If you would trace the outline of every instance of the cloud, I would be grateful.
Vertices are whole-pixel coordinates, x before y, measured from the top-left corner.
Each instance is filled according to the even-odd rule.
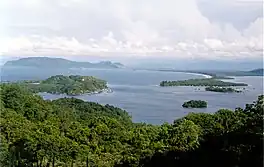
[[[0,53],[7,55],[17,54],[32,55],[54,55],[58,54],[63,55],[106,55],[121,54],[124,56],[132,54],[138,56],[165,55],[179,57],[221,57],[225,56],[230,57],[246,56],[257,57],[263,54],[263,17],[261,17],[260,10],[261,1],[229,0],[220,1],[198,0],[167,0],[163,1],[159,0],[115,0],[111,1],[103,0],[94,1],[90,0],[25,0],[21,1],[9,0],[4,0],[0,2],[0,22],[3,27],[0,33]],[[242,18],[246,18],[244,23]]]

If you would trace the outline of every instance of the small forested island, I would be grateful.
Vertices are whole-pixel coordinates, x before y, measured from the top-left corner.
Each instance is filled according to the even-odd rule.
[[[183,103],[182,107],[187,108],[207,108],[207,102],[206,101],[198,100],[189,100],[191,101],[184,102],[184,105]]]
[[[8,166],[13,167],[57,167],[61,166],[82,167],[159,167],[235,167],[245,167],[250,166],[259,167],[263,166],[263,115],[264,107],[263,103],[264,95],[259,96],[255,103],[245,105],[245,109],[239,108],[232,110],[222,109],[214,113],[190,113],[182,118],[176,119],[172,124],[166,123],[159,125],[153,125],[145,123],[133,123],[130,116],[126,111],[110,105],[102,105],[73,98],[63,98],[55,100],[46,100],[22,87],[18,84],[0,84],[0,166],[4,167]]]
[[[210,86],[211,87],[206,87],[205,90],[208,91],[216,92],[231,93],[240,93],[243,91],[239,90],[235,89],[236,88],[228,87],[224,87]]]
[[[227,82],[223,81],[213,78],[204,78],[202,79],[190,79],[186,80],[172,81],[164,81],[160,82],[160,86],[164,87],[167,86],[219,86],[223,87],[232,86],[247,86],[247,84],[243,83],[239,83]]]
[[[92,76],[88,76],[72,75],[68,76],[60,75],[55,75],[41,81],[21,81],[16,83],[20,85],[20,86],[25,87],[34,93],[45,92],[53,94],[61,94],[74,95],[78,95],[88,93],[98,93],[104,90],[108,89],[106,81],[96,78]]]

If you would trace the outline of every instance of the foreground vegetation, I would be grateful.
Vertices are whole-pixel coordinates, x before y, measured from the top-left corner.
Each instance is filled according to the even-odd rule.
[[[73,75],[67,76],[59,75],[55,75],[57,76],[52,76],[45,80],[39,81],[22,81],[18,83],[21,86],[26,88],[35,93],[44,92],[55,94],[80,95],[80,94],[89,93],[96,93],[102,91],[103,89],[107,89],[106,81],[90,76],[85,76]]]
[[[187,108],[206,108],[207,106],[207,102],[206,101],[198,100],[189,100],[191,101],[184,102],[184,105],[183,103],[182,107]]]
[[[201,79],[191,79],[187,80],[171,81],[162,81],[160,84],[160,86],[219,86],[223,87],[230,86],[247,86],[247,84],[243,83],[235,83],[222,81],[214,78],[205,78]]]
[[[233,92],[237,93],[241,93],[243,91],[239,90],[229,87],[218,87],[212,86],[210,87],[206,87],[205,90],[208,91],[216,92],[231,93],[235,93]]]
[[[259,96],[255,103],[246,105],[245,109],[238,108],[234,111],[228,110],[219,110],[215,114],[201,113],[191,113],[180,119],[175,120],[173,124],[153,125],[132,123],[130,116],[124,111],[118,108],[108,105],[103,106],[96,103],[86,102],[73,98],[65,98],[52,101],[46,101],[15,84],[3,84],[1,87],[0,111],[1,109],[0,122],[0,137],[1,141],[0,152],[0,166],[25,167],[32,166],[36,167],[61,166],[97,166],[102,167],[117,166],[135,166],[150,167],[157,166],[172,167],[176,166],[183,167],[224,167],[244,167],[248,166],[261,167],[263,162],[263,104],[264,96]]]

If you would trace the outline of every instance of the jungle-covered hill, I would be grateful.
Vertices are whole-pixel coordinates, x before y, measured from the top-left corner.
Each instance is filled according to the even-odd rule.
[[[123,110],[110,105],[102,105],[95,103],[87,102],[74,98],[65,98],[52,101],[45,101],[39,96],[23,88],[16,84],[2,84],[1,87],[0,109],[1,113],[0,118],[0,137],[1,141],[0,154],[0,166],[25,167],[47,167],[62,166],[75,167],[79,166],[122,167],[134,166],[151,167],[155,166],[168,167],[202,167],[236,167],[245,167],[250,166],[261,167],[263,162],[263,95],[259,96],[256,102],[246,105],[244,109],[239,108],[234,111],[222,109],[213,114],[205,113],[190,113],[186,116],[180,119],[175,120],[172,124],[165,123],[161,125],[152,125],[144,123],[133,123],[127,112]]]
[[[86,93],[98,93],[108,88],[107,86],[107,82],[104,80],[96,78],[92,76],[88,76],[72,75],[68,76],[60,75],[56,75],[48,78],[44,80],[36,81],[29,80],[25,81],[20,81],[15,83],[33,92],[33,93],[48,92],[46,93],[57,94],[78,95]]]

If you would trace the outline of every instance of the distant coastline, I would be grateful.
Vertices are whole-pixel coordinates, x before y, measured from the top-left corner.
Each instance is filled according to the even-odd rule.
[[[227,76],[264,76],[264,69],[260,68],[259,69],[255,69],[250,71],[217,71],[211,70],[213,71],[192,70],[183,70],[165,69],[159,69],[155,71],[170,72],[179,72],[192,74],[203,75],[204,77],[208,77],[216,79],[234,79],[230,77]]]
[[[201,73],[187,72],[180,72],[182,73],[195,75],[202,76],[205,78],[213,78],[213,76],[206,74]]]

